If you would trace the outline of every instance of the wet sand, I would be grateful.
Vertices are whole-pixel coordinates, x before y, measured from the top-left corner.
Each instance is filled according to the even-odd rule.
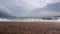
[[[0,34],[60,34],[60,23],[54,22],[55,23],[49,22],[0,22]]]

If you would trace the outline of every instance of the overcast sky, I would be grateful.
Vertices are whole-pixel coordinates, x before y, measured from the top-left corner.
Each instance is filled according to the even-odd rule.
[[[30,16],[35,17],[40,17],[44,16],[42,17],[49,16],[56,16],[60,15],[60,0],[0,0],[0,11],[3,12],[10,14],[14,16],[21,17],[32,17]]]

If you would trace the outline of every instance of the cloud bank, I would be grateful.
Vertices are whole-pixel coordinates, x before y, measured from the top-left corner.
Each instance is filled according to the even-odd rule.
[[[21,17],[35,17],[48,16],[55,16],[59,15],[60,11],[60,3],[59,5],[60,1],[60,0],[0,0],[0,10],[4,9],[3,13],[4,12],[5,12],[14,16]]]

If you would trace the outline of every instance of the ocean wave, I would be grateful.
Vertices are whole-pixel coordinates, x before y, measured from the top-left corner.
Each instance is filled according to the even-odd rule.
[[[11,20],[4,18],[0,18],[0,22],[1,22],[4,21],[2,22],[7,21],[11,21]]]
[[[49,20],[47,19],[45,20],[41,18],[39,19],[27,18],[29,19],[10,19],[4,18],[0,18],[0,21],[7,22],[5,21],[10,22],[60,22],[60,18],[56,19]]]

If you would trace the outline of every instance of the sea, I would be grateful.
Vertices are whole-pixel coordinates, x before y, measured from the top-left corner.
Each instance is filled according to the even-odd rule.
[[[60,17],[56,18],[47,18],[35,17],[21,17],[17,18],[0,18],[0,22],[60,22]]]

